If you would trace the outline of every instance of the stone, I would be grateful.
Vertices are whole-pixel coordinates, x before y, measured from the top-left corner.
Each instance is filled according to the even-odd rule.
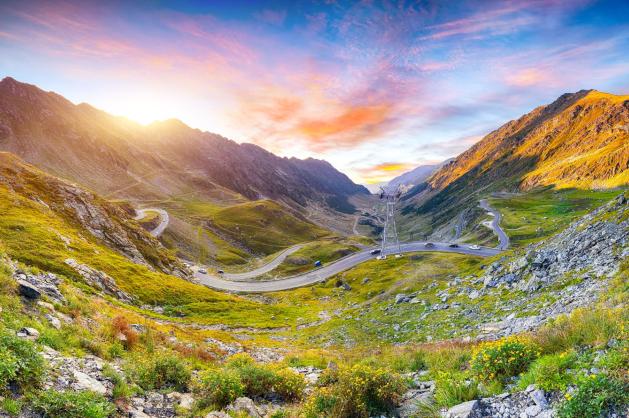
[[[239,397],[230,405],[225,409],[233,412],[244,412],[248,414],[252,418],[262,418],[262,416],[258,410],[254,402],[250,398],[244,397]]]
[[[401,303],[408,302],[409,300],[406,294],[400,293],[395,296],[395,304],[399,304]]]
[[[29,327],[25,327],[23,328],[22,328],[18,331],[17,336],[24,338],[33,339],[37,339],[40,335],[39,331],[33,328]]]
[[[98,393],[104,395],[107,393],[107,388],[100,382],[94,378],[83,372],[78,370],[74,370],[73,373],[76,382],[73,386],[74,389],[81,390],[90,390]]]
[[[227,413],[220,411],[212,411],[205,416],[205,418],[231,418]]]
[[[445,414],[445,418],[472,418],[474,413],[479,409],[479,400],[473,400],[451,407]]]
[[[528,407],[524,411],[528,417],[535,417],[541,412],[541,408],[537,405],[532,405]]]
[[[50,303],[39,300],[38,302],[37,300],[37,305],[43,308],[53,312],[55,311],[54,305],[53,305]]]
[[[56,317],[50,314],[45,314],[45,318],[49,321],[54,328],[58,330],[61,328],[61,321]]]
[[[549,406],[548,402],[546,398],[545,393],[544,391],[540,389],[536,389],[530,393],[530,397],[541,410],[547,409]]]
[[[469,299],[473,300],[476,299],[480,296],[480,292],[476,291],[478,290],[474,290],[468,295]]]
[[[34,300],[41,298],[41,293],[39,289],[35,286],[28,282],[24,280],[18,280],[18,290],[20,295],[28,299]]]

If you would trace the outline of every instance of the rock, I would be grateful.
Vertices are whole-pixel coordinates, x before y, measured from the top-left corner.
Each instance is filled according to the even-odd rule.
[[[39,289],[35,286],[28,282],[24,280],[18,280],[18,290],[20,295],[28,299],[34,300],[41,298],[41,293]]]
[[[395,296],[395,304],[398,304],[407,302],[410,300],[406,294],[400,293]]]
[[[50,304],[50,303],[39,300],[38,302],[37,300],[37,305],[43,308],[52,312],[56,311],[55,310],[54,305]]]
[[[395,411],[398,416],[403,418],[408,417],[418,416],[420,406],[421,402],[429,400],[432,396],[430,392],[420,390],[416,389],[411,389],[403,395],[398,407]]]
[[[40,334],[39,331],[33,328],[29,327],[25,327],[21,329],[17,332],[17,336],[23,338],[31,339],[34,340],[38,338]]]
[[[98,393],[104,395],[107,393],[107,389],[102,383],[90,376],[85,373],[78,370],[74,370],[73,375],[75,379],[75,384],[72,385],[73,389],[78,390],[90,390]]]
[[[467,296],[470,297],[468,298],[473,300],[479,297],[480,296],[480,292],[476,290],[474,290]]]
[[[540,409],[541,410],[547,409],[549,406],[544,391],[540,389],[538,389],[531,392],[530,395],[531,398]]]
[[[479,400],[473,400],[455,406],[449,409],[445,414],[445,418],[472,418],[474,413],[479,409]]]
[[[248,417],[255,418],[263,418],[259,411],[254,402],[250,398],[244,397],[239,397],[230,405],[226,409],[227,411],[238,412],[244,412],[250,416]]]
[[[45,314],[45,317],[51,324],[57,330],[61,328],[61,321],[56,317],[50,314]]]
[[[120,300],[127,303],[131,303],[134,299],[129,295],[118,288],[114,279],[101,271],[93,269],[86,265],[78,263],[73,258],[67,258],[65,263],[76,270],[89,284],[105,292],[105,293],[116,297]]]
[[[524,411],[527,417],[535,417],[541,412],[541,408],[537,405],[533,405],[528,407]]]
[[[620,194],[617,198],[617,203],[622,205],[627,204],[627,199],[624,194]]]
[[[227,413],[219,411],[212,411],[205,416],[205,418],[231,418]]]
[[[345,291],[350,291],[352,289],[350,285],[348,283],[344,282],[343,282],[341,286]]]

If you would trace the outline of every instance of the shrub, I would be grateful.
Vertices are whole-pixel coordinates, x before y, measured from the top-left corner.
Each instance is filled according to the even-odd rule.
[[[426,357],[424,351],[412,351],[414,352],[405,353],[401,355],[395,356],[391,361],[391,368],[398,372],[413,372],[427,369]]]
[[[544,353],[554,353],[566,350],[576,346],[587,345],[598,345],[607,343],[612,338],[620,338],[623,321],[623,314],[617,309],[576,309],[568,316],[560,316],[536,332],[535,340]]]
[[[306,382],[302,375],[289,369],[281,369],[276,372],[276,380],[273,386],[273,391],[284,400],[298,400],[302,398],[303,392],[306,386]]]
[[[200,378],[195,391],[200,397],[199,403],[202,408],[209,406],[219,408],[225,407],[236,399],[244,394],[244,386],[237,371],[228,369],[226,370],[210,370],[204,373]]]
[[[482,343],[473,351],[472,356],[471,365],[472,369],[480,379],[486,381],[505,378],[515,376],[526,370],[528,366],[539,354],[538,348],[528,339],[518,336],[512,336],[497,341]]]
[[[0,392],[6,392],[10,385],[22,389],[38,385],[42,378],[44,366],[44,361],[33,343],[29,341],[7,333],[0,333]]]
[[[19,416],[22,410],[22,405],[21,401],[11,398],[4,398],[1,402],[1,410],[10,416]]]
[[[116,338],[120,335],[124,336],[122,343],[125,349],[128,350],[132,349],[137,343],[139,339],[138,334],[132,329],[131,329],[127,319],[123,316],[116,316],[112,321],[111,325],[113,337]]]
[[[111,416],[115,411],[115,406],[106,400],[103,396],[90,391],[63,391],[49,390],[41,393],[33,399],[32,406],[35,411],[43,415],[44,418],[105,418]]]
[[[244,392],[247,397],[261,397],[271,392],[277,380],[277,376],[275,372],[266,366],[256,364],[252,358],[246,355],[234,355],[227,364],[227,368],[231,369],[237,372],[244,387]]]
[[[567,373],[567,370],[575,364],[576,356],[573,352],[565,352],[563,353],[544,356],[536,360],[530,367],[528,372],[522,376],[519,382],[519,386],[523,389],[531,384],[535,384],[546,391],[565,390],[567,386],[572,380],[572,376]]]
[[[125,400],[129,398],[133,393],[126,380],[124,376],[116,371],[110,366],[107,363],[103,368],[103,375],[112,381],[113,385],[112,394],[112,398],[117,401],[120,400]]]
[[[558,407],[558,418],[565,418],[596,417],[602,416],[605,411],[615,406],[626,405],[629,401],[629,384],[623,382],[603,375],[592,375],[581,379],[574,394],[566,394],[566,400]]]
[[[311,395],[304,408],[306,416],[345,417],[349,416],[356,417],[368,417],[372,415],[390,411],[397,404],[406,388],[402,378],[396,374],[381,368],[375,368],[362,364],[358,364],[350,368],[339,368],[337,380],[330,386],[321,388]]]
[[[443,407],[449,407],[478,398],[480,394],[477,381],[467,378],[463,373],[451,374],[453,373],[440,372],[435,382],[436,386],[434,395],[436,404]]]
[[[165,356],[160,356],[152,360],[145,364],[140,365],[137,374],[138,383],[143,389],[150,390],[156,389],[160,390],[167,389],[171,389],[182,392],[187,390],[191,377],[191,373],[186,364],[180,358],[170,355]]]

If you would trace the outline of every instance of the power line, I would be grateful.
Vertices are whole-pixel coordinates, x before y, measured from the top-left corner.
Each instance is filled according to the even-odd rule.
[[[401,194],[399,187],[393,192],[391,192],[381,187],[380,199],[385,202],[385,221],[382,235],[381,256],[385,258],[387,251],[391,250],[390,253],[400,254],[401,252],[400,244],[397,231],[395,219],[395,206]]]

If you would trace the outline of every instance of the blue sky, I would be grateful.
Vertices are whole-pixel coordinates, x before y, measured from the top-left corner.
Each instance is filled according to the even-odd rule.
[[[592,88],[617,94],[629,94],[629,2],[528,0],[524,1],[387,1],[341,2],[333,1],[125,2],[25,1],[0,1],[0,76],[10,76],[58,92],[76,103],[87,102],[106,111],[144,123],[175,117],[196,128],[212,131],[240,142],[254,142],[280,155],[325,158],[359,182],[381,182],[419,164],[439,161],[460,153],[490,131],[541,104],[550,102],[563,93]]]

